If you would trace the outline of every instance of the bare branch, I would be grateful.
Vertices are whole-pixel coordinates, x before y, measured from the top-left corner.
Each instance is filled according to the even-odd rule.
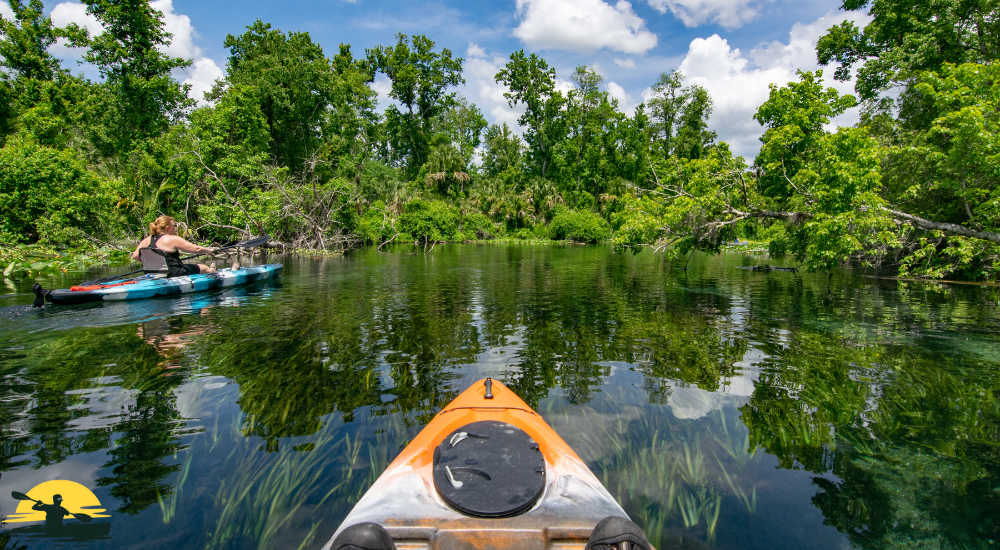
[[[976,230],[962,225],[932,221],[899,211],[882,207],[880,210],[888,213],[891,217],[911,223],[915,227],[919,229],[940,231],[954,235],[967,237],[984,240],[991,242],[1000,244],[1000,233]]]

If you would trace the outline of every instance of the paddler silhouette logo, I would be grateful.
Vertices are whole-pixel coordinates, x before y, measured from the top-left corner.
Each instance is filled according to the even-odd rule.
[[[56,538],[66,541],[83,542],[110,538],[110,522],[100,518],[110,518],[94,493],[83,485],[70,480],[52,480],[37,485],[26,493],[12,491],[10,496],[19,501],[15,513],[6,518],[7,523],[33,522],[35,525],[11,529],[10,535],[26,540]]]

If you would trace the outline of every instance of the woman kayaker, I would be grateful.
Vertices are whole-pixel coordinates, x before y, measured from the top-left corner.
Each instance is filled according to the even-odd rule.
[[[132,254],[133,260],[140,260],[140,249],[147,248],[160,251],[165,259],[168,269],[168,277],[187,276],[197,274],[216,273],[215,264],[208,265],[200,264],[185,264],[181,262],[180,251],[197,254],[206,254],[213,253],[217,249],[204,247],[194,244],[176,235],[177,224],[172,216],[160,216],[154,221],[149,224],[150,235],[143,239]],[[232,269],[238,269],[238,264],[234,263]]]

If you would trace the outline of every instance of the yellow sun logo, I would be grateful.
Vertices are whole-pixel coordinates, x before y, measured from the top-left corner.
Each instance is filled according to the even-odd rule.
[[[52,503],[54,495],[60,495],[62,499],[62,507],[71,514],[86,514],[94,518],[106,518],[111,516],[101,513],[106,511],[92,491],[80,484],[69,480],[53,480],[39,484],[26,493],[31,500]],[[7,517],[6,521],[12,523],[23,522],[46,521],[46,511],[32,509],[34,503],[30,500],[22,500],[18,505],[15,513]]]

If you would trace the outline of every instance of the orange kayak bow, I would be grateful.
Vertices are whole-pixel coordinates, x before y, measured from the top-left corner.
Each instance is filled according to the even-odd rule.
[[[474,384],[444,408],[395,459],[362,498],[324,548],[329,549],[337,535],[350,526],[370,522],[383,526],[398,548],[419,548],[431,550],[464,549],[583,549],[596,524],[607,517],[629,518],[581,459],[546,422],[510,389],[488,378]]]

